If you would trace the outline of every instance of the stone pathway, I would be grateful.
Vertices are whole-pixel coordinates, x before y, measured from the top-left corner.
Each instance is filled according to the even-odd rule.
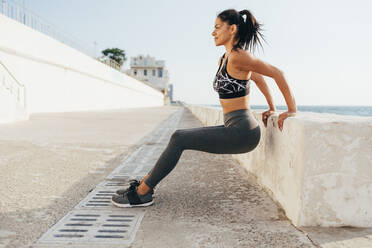
[[[52,229],[43,236],[35,246],[36,248],[49,247],[64,247],[66,243],[58,244],[53,235],[73,246],[82,247],[194,247],[315,247],[304,233],[293,226],[286,218],[281,210],[255,181],[253,177],[244,171],[234,159],[228,154],[211,154],[199,151],[185,150],[176,168],[157,186],[155,194],[155,205],[145,208],[121,209],[108,204],[104,206],[95,206],[89,210],[85,205],[85,212],[78,212],[79,209],[84,209],[84,205],[78,204],[73,211],[60,221],[59,226]],[[200,122],[186,109],[181,109],[181,121],[171,121],[175,126],[157,127],[163,132],[154,132],[148,137],[148,141],[144,140],[143,147],[128,157],[112,174],[107,177],[108,182],[120,182],[125,183],[131,178],[144,176],[146,169],[140,174],[135,174],[136,167],[130,168],[136,160],[142,167],[149,170],[163,149],[150,149],[156,144],[163,148],[167,145],[172,130],[185,128],[200,127]],[[105,224],[109,216],[127,216],[133,218],[131,228],[127,230],[127,236],[116,233],[112,233],[102,241],[98,241],[93,237],[98,234],[98,228]],[[77,232],[70,233],[65,236],[58,236],[63,225],[71,222],[71,218],[76,217],[76,214],[87,219],[80,219],[81,223],[92,221],[100,222],[93,225],[93,231],[86,231],[92,235],[87,235],[85,241],[78,240],[85,235]],[[85,198],[91,198],[101,193],[111,195],[120,185],[113,185],[108,191],[98,187]],[[140,160],[145,155],[151,159]],[[161,135],[167,129],[167,136]],[[121,219],[121,224],[128,220]],[[90,218],[95,220],[86,220]]]

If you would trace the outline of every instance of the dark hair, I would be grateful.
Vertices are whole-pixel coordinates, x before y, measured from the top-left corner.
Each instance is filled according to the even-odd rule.
[[[249,10],[236,11],[235,9],[228,9],[219,13],[217,17],[221,19],[223,22],[227,22],[229,25],[236,24],[238,29],[238,31],[233,39],[238,41],[233,47],[235,50],[239,48],[245,50],[249,49],[253,51],[259,42],[262,48],[262,44],[258,36],[258,34],[265,40],[262,35],[260,31],[262,31],[261,27],[263,24],[258,23],[255,18]],[[245,21],[243,16],[246,16]]]

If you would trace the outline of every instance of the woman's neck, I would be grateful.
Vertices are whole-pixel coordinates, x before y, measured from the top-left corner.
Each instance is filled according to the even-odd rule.
[[[232,45],[230,48],[228,45],[225,45],[226,52],[225,53],[226,57],[228,57],[231,53],[232,49]]]
[[[227,44],[224,44],[226,51],[225,53],[227,57],[228,56],[231,54],[231,53],[233,49],[233,45],[234,46],[232,41],[229,42],[225,43]]]

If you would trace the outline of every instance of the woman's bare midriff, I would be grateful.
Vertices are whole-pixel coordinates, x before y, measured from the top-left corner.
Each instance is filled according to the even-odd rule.
[[[245,96],[236,98],[228,99],[220,99],[220,102],[223,109],[223,113],[225,114],[236,110],[243,109],[249,109],[250,111],[249,100],[249,95],[247,95]]]

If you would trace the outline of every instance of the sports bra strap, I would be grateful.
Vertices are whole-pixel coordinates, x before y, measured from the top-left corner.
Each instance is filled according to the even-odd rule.
[[[230,53],[228,57],[227,55],[227,57],[222,68],[223,71],[224,67],[227,72],[227,67],[226,69],[227,65],[227,62],[230,55]],[[225,54],[224,55],[225,57]]]
[[[220,63],[220,67],[225,56],[225,52],[221,58]]]

